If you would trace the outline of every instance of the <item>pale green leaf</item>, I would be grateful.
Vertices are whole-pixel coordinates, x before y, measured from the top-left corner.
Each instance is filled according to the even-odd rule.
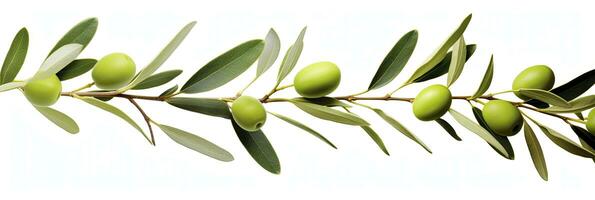
[[[218,160],[226,162],[234,161],[234,157],[229,152],[213,143],[203,138],[193,134],[177,128],[161,124],[157,124],[160,129],[165,133],[173,140],[179,144],[197,152]]]
[[[33,76],[31,80],[35,80],[44,79],[53,75],[57,73],[65,67],[74,60],[75,60],[77,56],[81,53],[83,47],[81,44],[77,44],[73,43],[74,44],[68,44],[63,46],[57,50],[52,53],[42,64],[37,73]]]
[[[584,157],[591,158],[595,158],[595,152],[591,152],[591,151],[586,149],[565,136],[550,128],[545,126],[530,118],[528,118],[539,127],[542,131],[553,143],[557,145],[561,148],[572,154]]]
[[[277,79],[277,85],[291,72],[297,63],[298,60],[301,54],[303,47],[303,40],[307,27],[304,27],[301,31],[299,35],[294,44],[290,47],[289,48],[286,53],[280,67]]]
[[[297,97],[299,98],[294,98],[291,100],[295,101],[299,101],[303,102],[316,104],[329,107],[335,107],[337,106],[350,108],[352,106],[348,104],[331,97],[310,98]]]
[[[10,90],[22,87],[27,83],[25,82],[11,82],[4,84],[0,85],[0,92],[4,92]]]
[[[541,111],[547,112],[560,113],[574,113],[579,112],[590,109],[594,107],[595,107],[595,95],[591,95],[587,96],[581,97],[580,98],[573,100],[569,102],[570,106],[571,107],[566,107],[554,106],[545,109],[541,109]]]
[[[304,124],[286,116],[276,113],[271,112],[267,112],[274,116],[284,121],[301,129],[309,133],[327,144],[336,149],[337,149],[337,147],[320,133],[316,131]]]
[[[548,179],[548,174],[547,167],[544,155],[542,151],[541,146],[538,140],[530,126],[525,120],[524,123],[523,127],[524,131],[524,135],[525,139],[527,145],[534,165],[538,173],[543,180],[547,181]]]
[[[376,113],[384,120],[388,123],[394,128],[410,139],[417,143],[427,151],[427,152],[432,153],[431,149],[420,139],[394,118],[386,114],[386,113],[379,109],[373,108],[372,110]]]
[[[360,126],[373,140],[377,145],[386,155],[390,155],[384,143],[378,134],[369,126]]]
[[[464,68],[464,65],[466,61],[466,46],[465,41],[463,36],[461,35],[460,39],[453,45],[452,57],[447,78],[447,86],[451,86],[458,78],[462,72]]]
[[[536,99],[549,104],[562,107],[569,108],[571,107],[570,103],[561,97],[555,94],[545,90],[535,89],[521,89],[517,92],[520,94],[531,98],[532,99]]]
[[[490,60],[487,68],[481,83],[475,94],[470,97],[469,99],[475,99],[479,97],[485,93],[489,88],[491,84],[493,76],[493,69],[494,65],[493,58],[493,54],[490,58]]]
[[[510,156],[502,144],[495,138],[486,130],[481,126],[457,111],[453,109],[450,109],[449,112],[454,119],[460,124],[467,129],[481,137],[483,139],[502,155],[506,157],[510,157]]]
[[[67,115],[57,110],[53,109],[49,107],[42,107],[34,106],[40,113],[53,123],[69,133],[74,134],[78,133],[79,132],[79,128],[76,122],[71,118]]]
[[[261,55],[259,58],[257,66],[256,77],[258,77],[268,70],[275,62],[279,54],[280,50],[280,41],[279,37],[275,31],[275,30],[271,28],[265,38],[265,45]]]
[[[291,100],[290,102],[305,112],[315,117],[322,119],[344,124],[351,125],[366,126],[370,124],[358,116],[351,113],[342,112],[328,107],[310,103],[307,103],[299,101]]]

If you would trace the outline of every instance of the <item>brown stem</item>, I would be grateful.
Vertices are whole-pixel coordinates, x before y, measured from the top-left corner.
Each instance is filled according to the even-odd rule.
[[[151,141],[154,146],[156,145],[153,130],[151,124],[151,120],[147,114],[144,111],[138,103],[132,98],[127,98],[139,111],[143,117],[146,122],[150,133],[151,139]]]

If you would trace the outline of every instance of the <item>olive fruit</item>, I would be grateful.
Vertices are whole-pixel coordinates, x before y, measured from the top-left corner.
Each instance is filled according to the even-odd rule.
[[[266,112],[263,106],[259,100],[255,98],[248,96],[241,96],[233,101],[231,108],[234,121],[243,129],[249,131],[256,131],[260,129],[264,124],[266,120]]]
[[[23,88],[24,94],[27,99],[34,105],[43,107],[53,105],[59,99],[62,87],[60,80],[56,75],[52,75],[47,78],[34,80],[27,82]]]
[[[589,114],[587,118],[587,122],[586,126],[588,131],[593,134],[595,134],[595,109],[592,109]]]
[[[442,85],[436,84],[427,87],[418,93],[413,102],[413,112],[415,116],[419,119],[423,121],[430,121],[435,120],[439,118],[443,115],[449,110],[452,100],[451,93],[448,88]]]
[[[92,77],[97,87],[109,90],[118,89],[127,85],[131,81],[135,74],[136,66],[133,60],[127,55],[123,53],[112,53],[107,55],[102,58],[96,63],[92,72]]]
[[[519,132],[522,127],[523,119],[520,112],[517,107],[516,107],[509,102],[501,100],[491,100],[485,104],[482,111],[482,115],[485,121],[489,128],[497,134],[503,136],[512,136]]]
[[[534,89],[549,90],[553,87],[555,80],[555,76],[552,70],[548,66],[544,65],[535,65],[527,68],[517,75],[513,82],[512,89],[514,90],[518,90],[523,88],[528,89]],[[520,98],[524,100],[530,99],[529,97],[522,95],[515,91],[515,95]]]
[[[330,62],[318,62],[309,65],[298,72],[294,79],[294,86],[297,93],[302,96],[308,98],[317,98],[325,96],[329,94],[335,90],[339,86],[341,75],[339,68],[334,63]]]

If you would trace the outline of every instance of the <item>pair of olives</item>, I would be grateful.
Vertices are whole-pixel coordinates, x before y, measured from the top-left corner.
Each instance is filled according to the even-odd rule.
[[[340,71],[336,64],[329,62],[316,62],[304,68],[297,73],[294,79],[294,87],[296,92],[301,96],[307,98],[317,98],[325,96],[334,91],[339,85],[341,77]],[[266,112],[262,104],[258,99],[248,96],[241,96],[233,101],[231,108],[233,118],[238,125],[245,130],[250,131],[257,131],[263,126],[266,120]]]
[[[92,72],[92,77],[97,87],[108,90],[112,90],[120,88],[126,85],[131,81],[135,74],[136,66],[133,60],[128,55],[121,53],[113,53],[105,56],[98,61],[95,65]],[[24,94],[29,101],[36,106],[50,106],[57,102],[60,96],[62,89],[61,81],[56,75],[52,75],[47,78],[41,79],[37,79],[27,82],[23,88]]]

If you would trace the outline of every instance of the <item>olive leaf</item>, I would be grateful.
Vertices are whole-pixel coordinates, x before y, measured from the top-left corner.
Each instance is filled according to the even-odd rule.
[[[193,134],[177,128],[161,124],[156,124],[161,130],[173,140],[179,144],[188,148],[195,151],[210,157],[224,162],[229,162],[234,160],[234,157],[229,152],[213,143],[203,138]]]
[[[183,93],[197,93],[209,91],[225,84],[232,80],[244,72],[256,61],[263,51],[264,43],[262,40],[250,40],[235,47],[214,59],[209,62],[199,70],[182,86],[181,91]]]
[[[487,68],[481,83],[478,89],[477,90],[469,99],[475,99],[479,97],[485,93],[489,88],[491,84],[493,76],[493,67],[494,69],[493,54],[490,58],[490,60]]]
[[[580,98],[573,100],[569,102],[570,106],[571,107],[567,107],[553,106],[545,109],[541,109],[541,111],[547,112],[558,113],[574,113],[583,111],[595,107],[595,95],[591,95],[587,96],[581,97]]]
[[[509,153],[507,152],[505,147],[489,132],[480,125],[474,122],[470,119],[464,116],[464,115],[453,109],[449,109],[450,114],[457,122],[470,131],[476,134],[486,141],[489,144],[502,155],[505,157],[510,157]]]
[[[176,107],[186,110],[194,112],[211,116],[220,117],[227,119],[232,119],[232,116],[228,106],[225,102],[217,99],[198,98],[184,97],[174,97],[166,100],[167,103]]]
[[[472,14],[469,14],[461,23],[459,26],[439,47],[413,74],[404,84],[405,85],[412,83],[417,79],[428,72],[443,60],[451,46],[456,43],[463,34],[469,23],[472,17]]]
[[[443,59],[435,66],[430,70],[419,77],[412,81],[412,83],[415,83],[427,81],[441,76],[447,73],[449,69],[451,60],[452,58],[452,51],[449,51]],[[466,45],[466,60],[467,62],[474,53],[477,47],[475,44],[468,44],[470,45]]]
[[[560,86],[555,88],[549,91],[563,98],[568,101],[570,101],[578,97],[590,89],[595,83],[595,69],[593,69]],[[545,103],[535,99],[530,101],[525,102],[539,108],[546,108],[549,106]]]
[[[586,142],[579,138],[579,141],[584,148],[592,152],[595,152],[595,149],[587,144]],[[595,162],[595,158],[591,159]]]
[[[44,107],[34,106],[37,111],[38,111],[45,117],[53,123],[61,128],[67,132],[73,134],[75,134],[79,132],[79,128],[76,122],[71,118],[67,115],[57,110],[53,109],[49,107]]]
[[[304,38],[307,27],[304,27],[301,31],[298,37],[292,46],[290,46],[285,55],[282,61],[278,74],[277,81],[276,85],[279,85],[284,78],[291,72],[297,63],[298,60],[301,54],[303,47],[303,38]]]
[[[555,94],[548,91],[537,89],[519,89],[518,93],[525,96],[529,97],[532,99],[536,99],[549,104],[553,105],[567,108],[571,107],[570,103],[561,97]]]
[[[462,140],[457,134],[454,128],[446,121],[441,118],[434,120],[435,121],[450,135],[456,140],[458,141],[462,141]]]
[[[169,88],[161,93],[159,96],[160,97],[167,97],[174,94],[178,89],[178,85],[174,85],[173,87]]]
[[[51,76],[55,74],[61,70],[74,60],[81,53],[83,46],[80,44],[76,44],[68,44],[61,47],[55,51],[44,61],[39,69],[35,75],[30,79],[35,80],[44,79]]]
[[[182,70],[169,70],[167,71],[161,72],[150,76],[133,87],[132,90],[138,90],[147,89],[155,87],[160,86],[169,82],[178,76],[182,73]]]
[[[315,104],[330,107],[336,107],[338,106],[343,107],[347,107],[348,108],[352,106],[348,104],[331,97],[310,98],[299,97],[298,98],[294,98],[291,100],[297,101]]]
[[[260,130],[252,132],[249,132],[239,127],[234,120],[230,120],[235,131],[240,141],[245,148],[254,160],[263,168],[271,173],[275,174],[279,174],[281,170],[280,163],[278,158],[274,149],[262,131]]]
[[[582,141],[590,147],[593,148],[595,148],[595,135],[584,129],[584,128],[573,125],[571,125],[570,124],[571,128],[581,140]],[[595,152],[595,151],[593,151],[591,152]]]
[[[533,119],[529,118],[532,122],[536,124],[542,131],[553,143],[557,145],[561,148],[572,154],[584,157],[591,158],[595,158],[595,152],[592,152],[582,147],[578,144],[574,142],[570,139],[561,134],[554,130],[539,123]]]
[[[173,53],[189,33],[197,22],[193,21],[183,27],[176,35],[160,52],[149,64],[142,69],[140,71],[132,81],[126,86],[118,90],[119,92],[123,92],[134,87],[138,84],[143,81],[155,72]]]
[[[541,178],[546,181],[548,180],[548,174],[547,167],[543,152],[541,148],[541,146],[538,140],[530,126],[526,121],[523,121],[523,125],[524,133],[525,140],[534,165]]]
[[[447,86],[451,86],[458,78],[462,72],[466,61],[466,54],[465,56],[466,50],[466,46],[465,41],[463,36],[461,35],[459,39],[453,46],[451,64],[450,62],[449,69],[447,79]]]
[[[514,160],[514,151],[512,146],[510,142],[506,136],[502,136],[497,134],[492,130],[490,129],[485,120],[483,117],[482,112],[479,108],[472,106],[472,109],[474,116],[479,124],[481,126],[491,134],[505,149],[508,154],[508,156],[502,154],[497,150],[490,144],[491,147],[497,152],[504,157],[511,160]]]
[[[418,35],[417,30],[412,30],[401,37],[399,40],[384,59],[380,65],[369,86],[368,90],[376,89],[386,85],[396,78],[398,74],[402,71],[412,54],[416,46]]]
[[[351,113],[342,112],[325,106],[293,100],[289,101],[295,105],[295,106],[307,113],[315,117],[322,119],[349,125],[366,126],[370,124],[358,116]]]
[[[22,87],[27,83],[25,82],[11,82],[4,84],[0,85],[0,92],[4,92],[10,90]]]
[[[79,97],[81,100],[87,103],[103,110],[111,113],[122,119],[132,126],[141,133],[148,142],[152,144],[152,142],[139,125],[125,113],[123,111],[116,107],[100,100],[90,97]]]
[[[386,155],[390,156],[390,154],[387,149],[383,141],[377,133],[369,126],[360,126],[372,139],[377,145]]]
[[[56,74],[61,81],[68,80],[79,76],[91,70],[97,62],[97,60],[95,59],[77,59],[68,64],[68,65],[58,72]]]
[[[267,71],[275,62],[279,54],[280,50],[280,41],[279,37],[275,31],[275,30],[271,28],[267,34],[265,38],[265,45],[257,64],[256,77],[258,77]]]
[[[29,37],[28,32],[26,28],[22,28],[15,36],[8,51],[3,63],[2,68],[0,72],[0,85],[8,83],[13,81],[19,72],[25,60],[27,54],[29,42]]]
[[[335,149],[337,149],[337,147],[320,133],[316,131],[304,124],[300,122],[288,117],[277,113],[269,112],[268,113],[284,121],[301,129],[307,132],[324,142],[330,146]]]
[[[90,42],[94,36],[96,32],[98,26],[98,22],[97,18],[89,18],[82,21],[77,24],[68,31],[56,44],[52,49],[48,55],[48,57],[60,48],[68,44],[76,43],[82,45],[82,49],[81,50],[85,48]]]
[[[388,115],[383,111],[379,109],[375,108],[369,108],[371,109],[377,114],[385,121],[393,127],[404,135],[418,144],[425,149],[428,153],[432,153],[431,149],[422,141],[414,134],[410,131],[404,126],[402,124],[392,117]]]

